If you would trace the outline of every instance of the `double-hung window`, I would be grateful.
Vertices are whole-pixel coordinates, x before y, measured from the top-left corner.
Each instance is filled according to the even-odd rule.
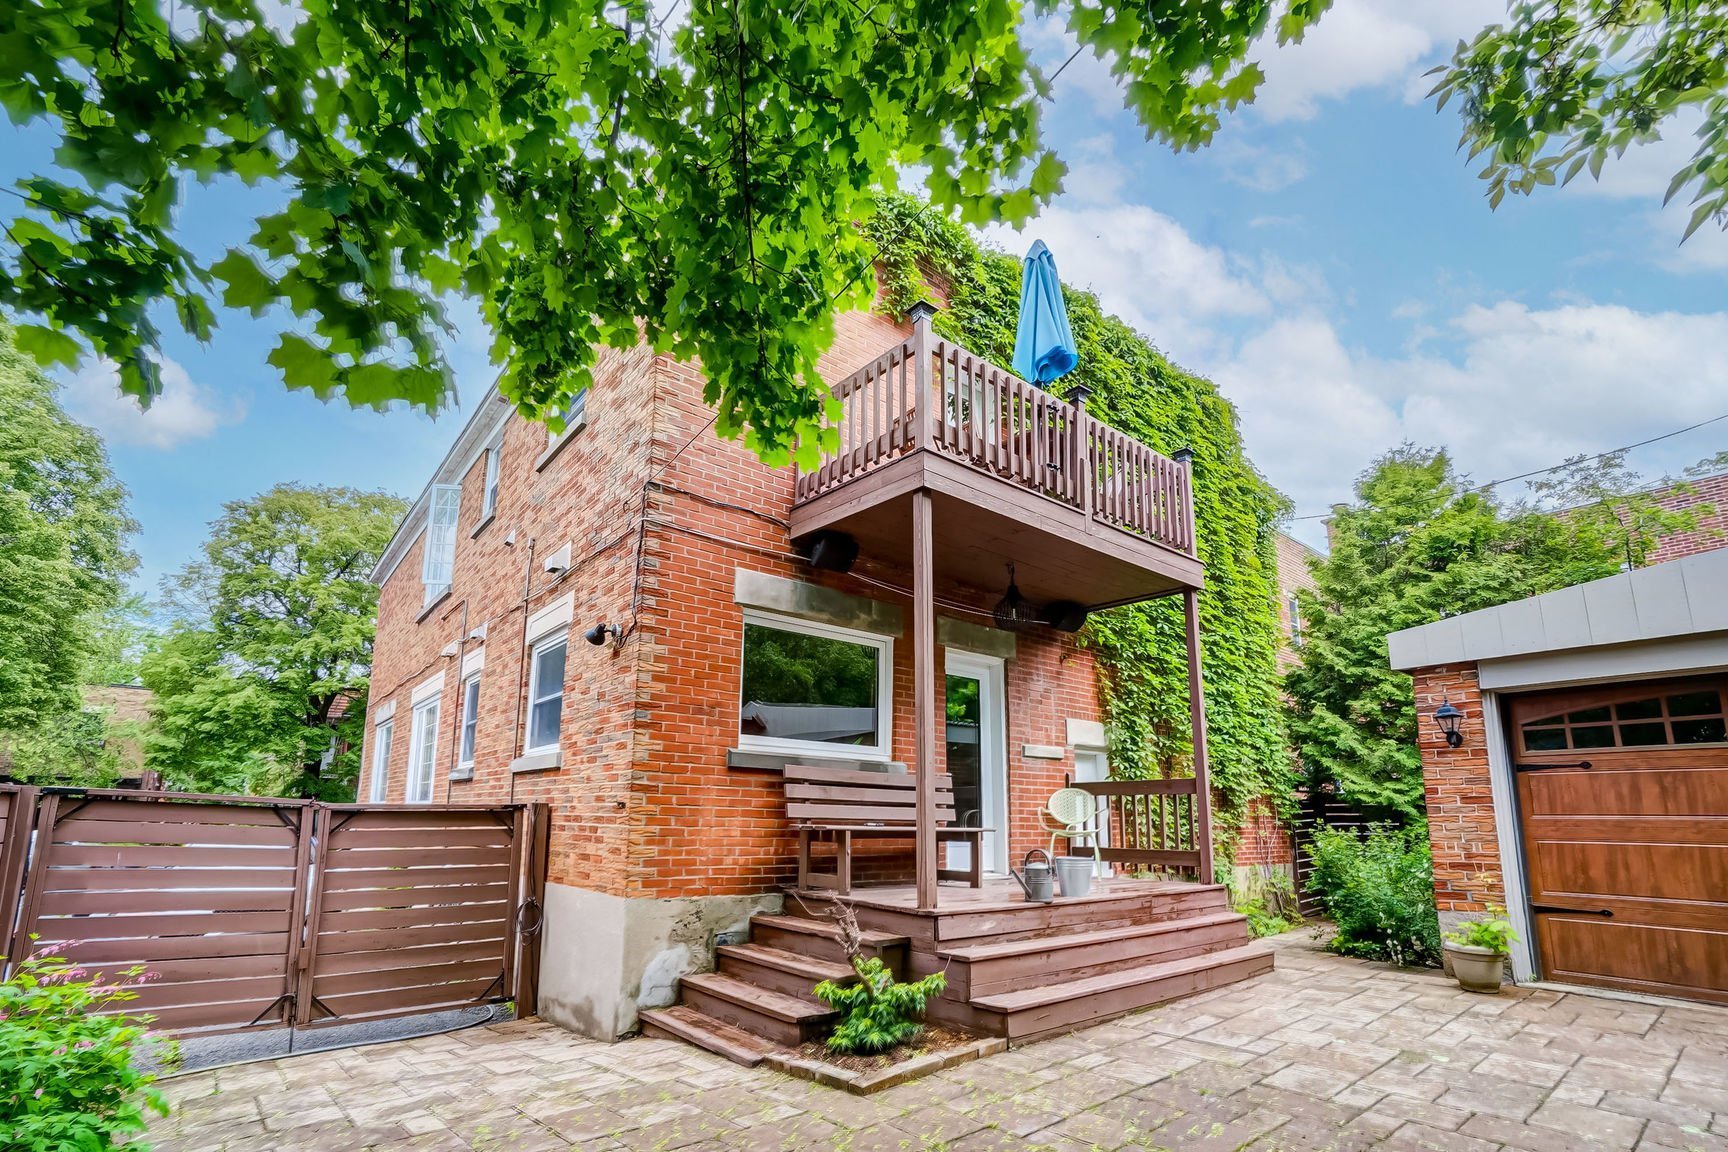
[[[768,751],[807,752],[867,759],[888,759],[890,746],[892,640],[887,637],[747,610],[744,620],[739,747]]]
[[[370,783],[369,800],[373,803],[382,803],[386,800],[389,763],[393,740],[393,720],[387,720],[374,727],[373,739],[374,751]]]
[[[459,485],[435,485],[431,488],[423,546],[423,564],[424,604],[430,605],[448,590],[452,581],[461,490]]]
[[[566,404],[560,405],[551,410],[549,415],[563,418],[563,431],[548,431],[548,448],[555,447],[586,425],[585,415],[587,396],[585,389]]]
[[[559,746],[567,649],[567,633],[560,632],[538,641],[532,648],[525,754],[557,750]]]
[[[440,700],[436,695],[415,705],[412,716],[410,759],[405,800],[410,803],[429,803],[432,799],[440,710]]]
[[[461,717],[459,767],[471,768],[474,763],[480,688],[480,675],[476,673],[464,680],[461,701]]]

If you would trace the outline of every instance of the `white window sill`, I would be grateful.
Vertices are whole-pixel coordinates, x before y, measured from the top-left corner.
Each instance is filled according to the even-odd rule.
[[[492,523],[495,518],[495,513],[486,513],[470,532],[470,539],[474,539],[487,527]]]
[[[509,768],[512,773],[527,773],[560,769],[562,765],[562,754],[560,749],[551,749],[537,752],[528,752],[512,761]]]
[[[536,472],[543,470],[554,458],[586,428],[587,422],[585,414],[577,422],[569,426],[556,442],[551,442],[535,461],[533,467]]]
[[[451,586],[447,585],[427,603],[416,617],[415,623],[423,622],[429,616],[442,604],[449,599],[452,593]]]
[[[448,780],[455,782],[464,782],[474,780],[474,767],[471,762],[457,767],[449,773]]]

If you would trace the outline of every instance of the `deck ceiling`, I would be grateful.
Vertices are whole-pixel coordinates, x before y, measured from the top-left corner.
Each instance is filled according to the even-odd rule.
[[[938,584],[960,584],[988,592],[1005,589],[1011,562],[1022,594],[1038,609],[1053,601],[1072,600],[1090,609],[1157,597],[1200,585],[1199,561],[1104,524],[1075,509],[996,481],[921,453],[892,463],[881,471],[905,475],[878,479],[869,491],[853,492],[854,484],[817,498],[794,511],[791,528],[795,541],[823,528],[848,533],[858,542],[860,558],[906,568],[912,566],[912,493],[922,486],[932,491],[935,575]]]

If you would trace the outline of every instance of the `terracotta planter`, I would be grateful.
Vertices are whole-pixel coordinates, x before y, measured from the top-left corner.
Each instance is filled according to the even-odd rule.
[[[1447,943],[1443,946],[1450,970],[1464,990],[1478,993],[1497,994],[1502,986],[1506,954],[1486,948]]]

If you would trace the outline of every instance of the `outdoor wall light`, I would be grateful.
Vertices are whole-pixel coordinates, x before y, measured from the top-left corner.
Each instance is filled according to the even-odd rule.
[[[601,622],[582,633],[584,639],[593,646],[603,646],[610,638],[616,641],[622,641],[622,630],[616,626]]]
[[[1441,729],[1449,747],[1456,748],[1462,745],[1464,738],[1458,727],[1464,716],[1463,712],[1450,704],[1449,699],[1444,699],[1442,705],[1434,712],[1434,719]]]

